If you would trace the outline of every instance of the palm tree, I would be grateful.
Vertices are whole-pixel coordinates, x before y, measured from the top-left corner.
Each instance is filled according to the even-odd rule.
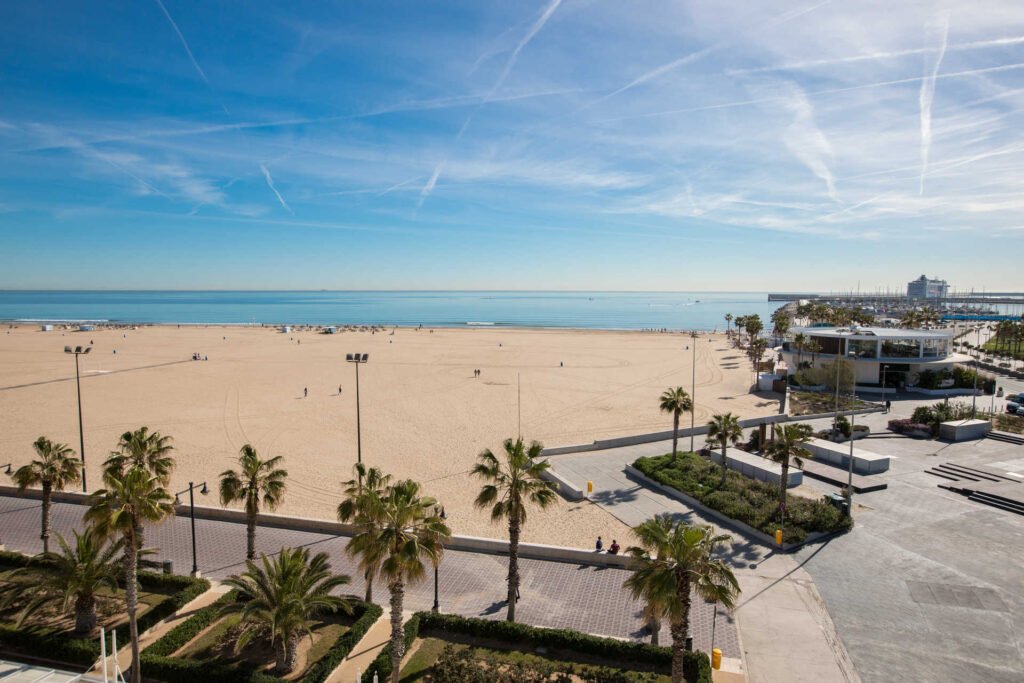
[[[708,429],[707,438],[709,443],[721,448],[722,458],[722,469],[721,486],[725,485],[727,470],[727,449],[729,445],[736,446],[742,437],[742,431],[738,417],[730,413],[714,415],[707,425]]]
[[[685,642],[689,633],[689,622],[692,588],[701,597],[719,600],[725,607],[731,607],[740,591],[738,583],[727,563],[712,557],[717,545],[728,540],[728,536],[715,534],[710,526],[693,526],[669,518],[643,528],[643,524],[634,530],[642,545],[628,548],[626,552],[635,560],[638,569],[623,583],[636,600],[653,601],[662,606],[669,619],[672,642],[672,683],[684,683],[683,665]]]
[[[663,548],[659,548],[658,541],[669,534],[674,523],[672,517],[666,513],[649,519],[633,529],[634,533],[643,547],[652,549],[656,554],[656,559],[664,559],[661,555],[657,555]],[[638,596],[644,603],[644,616],[651,631],[651,645],[659,645],[661,626],[661,622],[668,614],[669,610],[668,603],[664,600],[665,596],[655,591],[651,591],[649,586],[644,586],[643,595]]]
[[[770,459],[781,465],[782,470],[779,499],[781,516],[785,504],[789,470],[791,461],[799,467],[803,467],[802,457],[812,457],[812,453],[801,445],[810,439],[813,433],[811,426],[806,424],[787,424],[778,427],[774,441],[767,447],[767,454]]]
[[[107,488],[96,491],[91,498],[91,506],[86,515],[86,520],[94,523],[102,534],[121,534],[123,538],[123,563],[127,613],[128,613],[132,654],[132,683],[141,683],[137,616],[138,598],[137,572],[142,530],[146,523],[158,523],[173,515],[174,510],[172,497],[163,486],[160,479],[141,466],[132,466],[119,478],[113,478],[107,481]]]
[[[175,464],[171,452],[174,448],[172,444],[173,438],[156,432],[150,432],[148,427],[144,426],[132,432],[124,432],[120,438],[116,450],[112,452],[104,463],[104,481],[109,484],[110,479],[120,477],[130,467],[141,466],[157,478],[162,486],[167,486]]]
[[[507,621],[515,621],[515,610],[520,580],[518,566],[518,547],[521,530],[527,519],[527,503],[533,503],[544,509],[556,500],[555,485],[540,477],[551,466],[547,460],[538,460],[543,448],[541,444],[535,441],[526,449],[521,437],[514,441],[510,438],[504,441],[504,463],[488,449],[480,453],[478,462],[471,472],[486,481],[475,501],[475,506],[481,509],[491,505],[491,522],[507,520],[509,533],[508,598]]]
[[[74,632],[79,635],[90,634],[97,624],[96,595],[102,588],[117,589],[117,576],[122,567],[117,557],[123,546],[122,539],[110,543],[90,525],[81,533],[74,531],[74,546],[70,545],[60,533],[56,534],[60,553],[45,552],[33,559],[46,565],[46,570],[33,582],[12,582],[3,606],[10,605],[13,601],[30,596],[14,625],[20,629],[28,616],[48,605],[59,604],[62,613],[67,613],[73,604],[75,619]],[[11,573],[11,579],[24,568]]]
[[[672,457],[674,462],[677,455],[677,448],[679,424],[680,417],[683,412],[688,412],[693,410],[693,403],[691,398],[685,390],[681,387],[667,388],[660,398],[660,410],[663,412],[671,413],[673,418],[673,436]]]
[[[752,342],[760,334],[763,329],[763,324],[759,315],[754,314],[744,317],[744,327],[748,334],[748,339]]]
[[[793,348],[797,351],[797,370],[801,369],[802,363],[802,355],[806,348],[808,343],[808,339],[806,335],[802,333],[797,333],[794,337],[792,343]]]
[[[297,643],[302,634],[312,637],[311,625],[313,618],[325,612],[336,612],[339,608],[351,614],[351,607],[346,599],[330,593],[335,589],[349,583],[349,576],[331,573],[328,555],[321,552],[311,558],[308,548],[283,548],[273,560],[262,554],[261,566],[249,558],[246,562],[246,572],[225,579],[225,584],[238,592],[240,600],[223,607],[220,614],[240,613],[244,627],[235,644],[236,652],[242,648],[256,635],[269,630],[278,672],[288,673],[294,670],[297,660]]]
[[[754,379],[754,383],[755,391],[757,388],[757,378],[759,370],[759,365],[764,354],[767,349],[768,343],[764,338],[756,337],[752,337],[748,350],[750,359],[753,365]]]
[[[734,317],[731,313],[727,313],[724,317],[727,323],[727,338],[730,337],[730,326],[732,321]]]
[[[272,511],[282,502],[285,486],[285,480],[288,475],[287,471],[278,467],[283,461],[283,456],[276,456],[262,461],[255,448],[248,443],[241,448],[238,460],[240,471],[226,470],[220,474],[220,497],[222,505],[238,502],[244,503],[247,526],[247,560],[253,560],[255,556],[255,534],[257,517],[261,508],[261,496],[263,507]]]
[[[773,333],[776,338],[783,338],[790,328],[791,320],[789,313],[785,308],[781,308],[772,313],[771,319],[773,323]]]
[[[344,523],[354,523],[363,531],[373,531],[377,529],[380,521],[373,516],[376,508],[373,504],[374,499],[384,497],[392,479],[391,475],[384,474],[380,469],[373,467],[368,469],[361,463],[357,463],[354,468],[356,477],[342,484],[345,498],[337,507],[338,520]],[[360,557],[359,567],[363,572],[366,584],[364,601],[373,602],[373,579],[379,571],[379,565],[365,563],[368,558]],[[346,547],[346,552],[352,554],[351,544]]]
[[[817,340],[812,337],[806,344],[806,351],[810,353],[812,358],[811,362],[812,366],[816,361],[816,355],[822,351],[821,344]]]
[[[38,458],[19,468],[11,475],[21,494],[29,487],[40,485],[42,489],[41,537],[44,553],[49,552],[51,501],[53,491],[63,491],[67,485],[77,483],[81,475],[81,462],[74,457],[74,452],[67,444],[55,443],[41,436],[32,444]]]
[[[356,535],[350,543],[354,554],[364,559],[364,566],[379,566],[379,575],[387,581],[390,595],[391,623],[390,653],[392,668],[392,683],[398,683],[402,658],[404,654],[403,609],[405,586],[420,581],[426,574],[425,559],[435,566],[439,563],[443,554],[443,541],[452,534],[438,513],[438,505],[436,499],[420,496],[420,485],[411,479],[395,483],[382,494],[372,493],[368,495],[369,514],[378,521],[375,528],[367,528]]]

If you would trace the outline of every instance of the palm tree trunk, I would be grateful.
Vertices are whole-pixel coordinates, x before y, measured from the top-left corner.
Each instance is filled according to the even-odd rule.
[[[724,486],[726,482],[727,470],[727,446],[723,441],[722,448],[722,463],[721,486]]]
[[[139,637],[137,619],[137,603],[138,599],[137,584],[137,566],[139,546],[134,533],[125,533],[125,548],[124,552],[126,609],[128,614],[132,657],[131,664],[131,683],[141,683],[141,666],[139,652]]]
[[[289,636],[286,641],[285,670],[290,673],[294,671],[297,665],[298,659],[298,645],[299,635],[295,633]]]
[[[288,647],[288,641],[283,638],[277,640],[275,656],[275,667],[277,671],[282,672],[288,671],[287,670],[289,656]]]
[[[650,620],[651,638],[650,643],[655,646],[659,645],[661,625],[661,620],[655,617]]]
[[[685,683],[684,672],[684,655],[686,640],[689,634],[689,618],[691,602],[690,597],[690,581],[689,574],[683,570],[676,573],[677,598],[681,607],[679,616],[670,623],[670,630],[672,638],[672,670],[671,675],[673,683]]]
[[[781,463],[781,474],[779,498],[780,504],[780,511],[784,509],[788,479],[788,473],[790,465],[789,459],[787,456]]]
[[[401,581],[393,581],[389,583],[391,616],[390,658],[392,667],[391,679],[393,683],[399,683],[401,662],[405,649],[403,623],[403,610],[404,586]]]
[[[247,559],[251,560],[255,559],[255,543],[256,521],[256,515],[255,511],[247,511]]]
[[[520,523],[517,517],[513,517],[510,521],[509,526],[509,561],[507,583],[508,581],[508,598],[507,621],[514,622],[518,592],[520,580],[518,566],[518,548],[520,533]]]
[[[41,539],[43,543],[43,552],[49,552],[50,525],[51,507],[52,484],[48,481],[42,481],[42,500]]]
[[[680,413],[677,411],[673,411],[673,434],[672,457],[673,464],[675,462],[677,455],[677,448],[679,424]]]
[[[366,589],[364,598],[364,602],[371,603],[373,600],[373,579],[374,571],[368,570],[363,574],[366,582]]]
[[[74,630],[76,634],[84,635],[89,633],[95,628],[97,623],[96,602],[94,596],[90,595],[88,596],[80,596],[76,599],[75,606],[75,625]]]

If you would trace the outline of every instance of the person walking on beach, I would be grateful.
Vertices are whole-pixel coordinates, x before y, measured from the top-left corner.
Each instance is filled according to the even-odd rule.
[[[307,387],[305,388],[304,389],[304,398],[308,397],[308,387]]]
[[[342,385],[339,385],[338,390],[338,394],[341,395],[342,393]]]

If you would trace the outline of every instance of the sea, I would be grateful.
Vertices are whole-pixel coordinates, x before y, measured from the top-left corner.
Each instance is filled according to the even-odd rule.
[[[770,314],[782,304],[767,301],[768,292],[578,292],[554,291],[0,291],[0,320],[23,322],[80,322],[105,323],[261,325],[384,325],[438,327],[486,327],[490,326],[630,330],[657,329],[710,331],[726,329],[725,315],[759,314],[767,325]]]

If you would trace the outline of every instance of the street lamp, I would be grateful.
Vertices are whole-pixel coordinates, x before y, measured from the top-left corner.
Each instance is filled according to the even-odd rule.
[[[852,518],[852,498],[853,494],[852,483],[854,456],[854,434],[856,407],[856,369],[854,365],[852,372],[852,380],[851,384],[852,398],[850,422],[851,433],[849,437],[850,447],[848,470],[847,501],[847,515]],[[855,352],[848,352],[848,355],[851,359],[855,357]],[[855,363],[852,359],[850,363]]]
[[[977,335],[979,354],[979,362],[975,364],[973,375],[974,375],[972,398],[972,419],[976,418],[977,381],[979,372],[981,348],[981,325],[975,329],[977,329]]]
[[[80,436],[80,455],[82,466],[82,488],[83,492],[87,492],[87,486],[85,462],[84,436],[82,414],[82,408],[80,384],[79,357],[81,355],[88,354],[91,350],[91,346],[84,347],[76,346],[73,350],[71,346],[64,346],[64,353],[74,355],[75,359],[79,426]]]
[[[889,364],[882,364],[882,399],[884,404],[886,397],[886,373],[889,367]]]
[[[368,354],[364,353],[359,353],[351,354],[346,354],[346,361],[355,364],[356,372],[356,397],[357,419],[357,462],[361,465],[361,434],[360,411],[359,378],[359,374],[358,369],[359,365],[368,362]],[[362,482],[362,475],[361,468],[359,468],[359,487],[361,490]]]
[[[10,475],[12,470],[12,464],[9,463],[0,467],[0,470],[4,470],[5,474]],[[0,551],[3,551],[4,547],[3,541],[1,537],[0,539]]]
[[[691,344],[693,348],[692,377],[691,382],[691,417],[690,452],[694,451],[695,410],[695,377],[696,355],[696,341],[698,337],[696,330],[689,333],[692,340]]]
[[[434,567],[434,600],[432,610],[435,614],[439,612],[439,563],[435,562]],[[440,513],[435,505],[435,513],[443,520],[447,520],[447,515],[443,506],[440,507]]]
[[[189,482],[189,488],[175,494],[175,504],[176,506],[181,504],[180,496],[187,490],[189,494],[189,500],[191,524],[192,557],[193,561],[192,572],[192,576],[199,577],[199,573],[197,564],[196,537],[194,502],[194,495],[193,490],[195,486],[193,482]],[[200,483],[201,488],[200,493],[206,495],[209,491],[206,482]]]

